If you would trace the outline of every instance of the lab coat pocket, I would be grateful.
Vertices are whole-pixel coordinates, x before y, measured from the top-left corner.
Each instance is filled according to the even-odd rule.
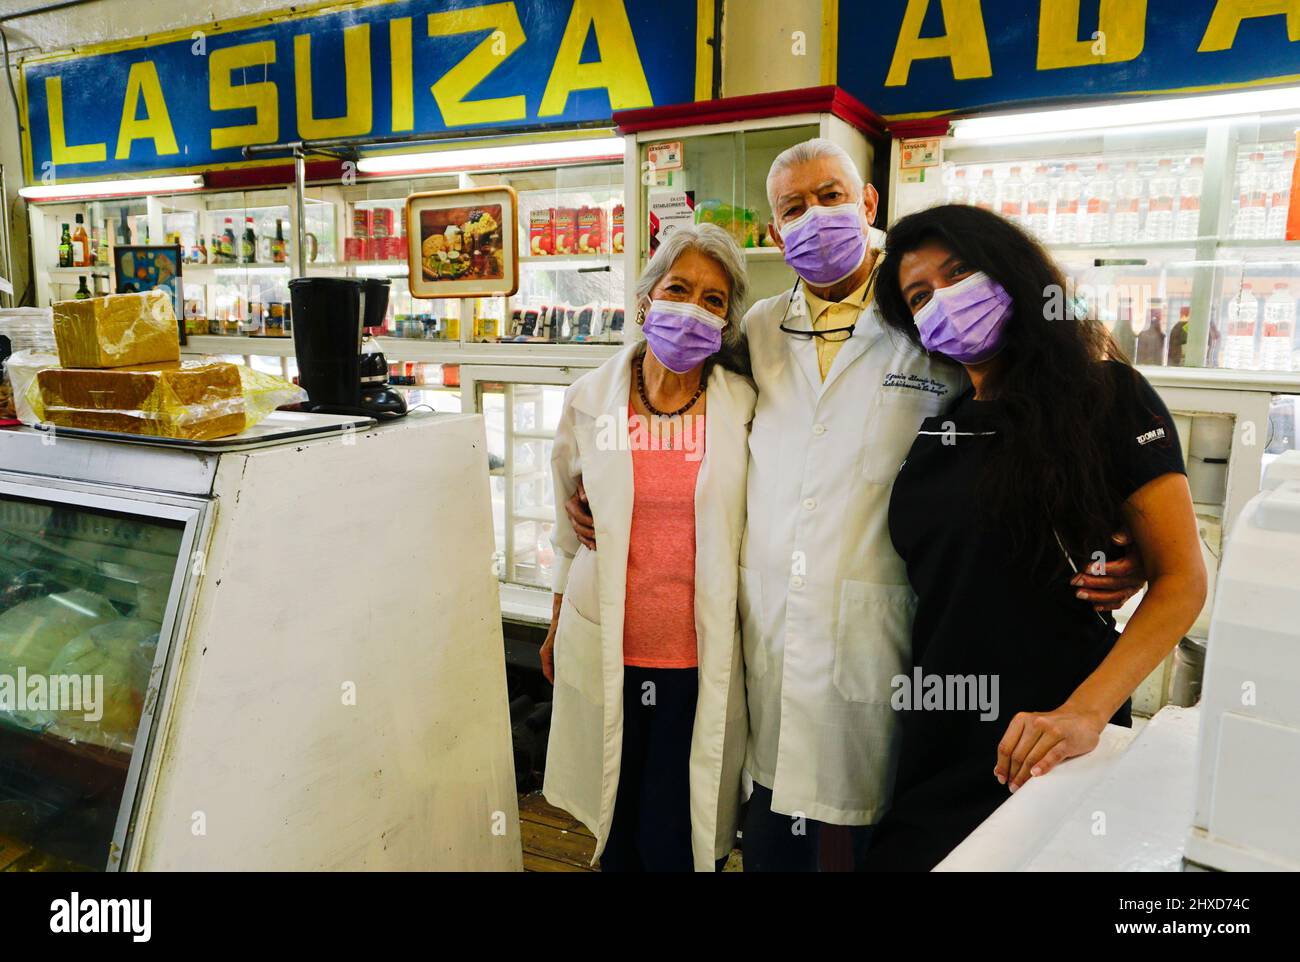
[[[910,664],[910,638],[916,602],[910,586],[843,581],[836,630],[833,682],[840,694],[849,701],[887,704],[891,699],[893,679],[907,671]]]
[[[755,679],[760,678],[766,673],[767,665],[766,643],[761,633],[763,605],[760,573],[741,566],[738,600],[745,672],[748,677]]]
[[[594,703],[602,703],[603,697],[602,639],[600,625],[583,617],[571,603],[566,595],[562,603],[557,627],[554,651],[556,681],[577,690]]]
[[[571,565],[567,582],[564,591],[565,601],[571,604],[577,613],[589,622],[597,622],[599,617],[598,572],[596,561],[596,554],[585,546],[580,545]]]
[[[893,482],[915,439],[918,430],[925,419],[934,415],[938,408],[938,397],[911,390],[893,390],[879,389],[865,426],[863,467],[862,474],[866,482],[876,484],[889,484]]]

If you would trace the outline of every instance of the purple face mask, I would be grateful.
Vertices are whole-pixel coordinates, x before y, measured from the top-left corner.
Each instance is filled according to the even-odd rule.
[[[864,261],[868,246],[865,223],[860,205],[845,204],[834,206],[814,206],[780,229],[784,245],[784,260],[806,283],[819,288],[829,287],[850,276]]]
[[[684,373],[693,369],[720,349],[722,341],[723,319],[694,304],[674,301],[654,300],[646,314],[643,329],[646,340],[655,357],[667,368],[675,373]]]
[[[1011,297],[1002,286],[982,272],[977,272],[956,284],[935,290],[930,299],[914,317],[921,341],[927,350],[942,354],[964,364],[980,363],[997,354],[1001,347],[1001,338],[1007,319],[1013,314]]]

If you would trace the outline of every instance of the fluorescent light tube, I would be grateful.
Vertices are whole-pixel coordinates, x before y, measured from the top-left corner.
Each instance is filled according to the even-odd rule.
[[[357,167],[361,173],[374,174],[423,171],[460,170],[528,165],[542,165],[559,162],[622,158],[624,154],[624,140],[620,137],[608,137],[497,146],[461,148],[426,152],[365,157],[359,160]]]
[[[130,196],[152,194],[163,194],[202,189],[204,185],[203,175],[185,175],[121,180],[40,184],[22,187],[19,191],[20,196],[33,201],[106,196]]]
[[[1144,99],[1093,106],[968,118],[954,121],[952,133],[954,138],[967,140],[1029,137],[1047,134],[1083,131],[1100,131],[1129,126],[1162,126],[1216,118],[1300,109],[1300,88],[1290,87],[1156,100]]]

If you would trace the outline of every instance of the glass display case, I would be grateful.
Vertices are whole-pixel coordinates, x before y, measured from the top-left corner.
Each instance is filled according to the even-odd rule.
[[[553,554],[551,535],[555,521],[555,504],[551,470],[551,453],[566,386],[579,375],[566,371],[502,367],[463,367],[464,408],[482,411],[485,419],[498,577],[508,584],[544,590],[548,598],[543,607],[548,618]]]
[[[664,140],[643,140],[637,144],[640,167],[646,171],[640,193],[642,215],[637,224],[638,270],[643,269],[658,244],[666,218],[659,212],[674,209],[684,195],[694,223],[713,223],[727,230],[745,254],[753,301],[790,288],[795,278],[768,232],[772,215],[766,193],[766,176],[774,158],[789,146],[820,135],[818,124],[799,124],[771,128],[743,129],[697,134],[664,134],[681,147],[673,153],[682,166],[664,170],[657,160],[663,152]]]
[[[1287,373],[1300,370],[1300,335],[1295,324],[1300,285],[1300,242],[1284,238],[1294,171],[1300,111],[1165,128],[1121,129],[993,139],[941,137],[942,165],[931,169],[893,169],[891,220],[936,203],[971,203],[1013,219],[1039,238],[1057,258],[1074,288],[1068,294],[1076,308],[1103,321],[1126,354],[1141,366],[1203,367]]]
[[[635,220],[635,258],[628,268],[639,273],[675,223],[714,223],[728,231],[746,254],[751,302],[787,291],[796,279],[768,232],[772,217],[765,184],[772,161],[786,148],[815,137],[827,138],[842,146],[869,180],[878,144],[885,144],[882,120],[838,88],[826,87],[764,95],[725,98],[711,102],[705,112],[695,105],[628,111],[616,114],[614,118],[628,138],[628,217]],[[628,312],[636,310],[629,289]]]
[[[119,861],[127,843],[136,786],[142,770],[173,629],[183,575],[188,565],[202,508],[142,502],[97,494],[56,490],[0,479],[0,870],[103,870]]]

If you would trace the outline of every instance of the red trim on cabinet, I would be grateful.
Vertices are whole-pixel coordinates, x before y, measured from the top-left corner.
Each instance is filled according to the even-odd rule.
[[[871,136],[883,136],[887,126],[885,120],[841,88],[834,85],[724,98],[716,100],[619,111],[614,112],[613,119],[620,134],[628,134],[644,131],[739,122],[763,118],[808,113],[831,113]]]
[[[283,165],[271,165],[213,170],[204,172],[205,190],[236,190],[263,187],[291,185],[294,181],[294,167],[291,162]],[[306,168],[306,179],[310,182],[338,182],[343,176],[342,162],[334,160],[308,161]]]
[[[897,139],[924,139],[947,136],[954,117],[950,116],[937,117],[902,120],[890,122],[888,126],[888,131],[891,136]]]

